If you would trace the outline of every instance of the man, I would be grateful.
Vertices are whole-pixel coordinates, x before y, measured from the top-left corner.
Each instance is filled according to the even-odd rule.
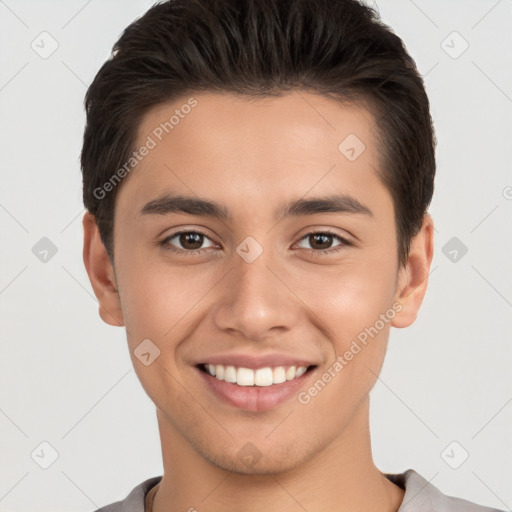
[[[377,512],[435,510],[484,512],[491,509],[446,496],[412,469],[397,475],[384,474],[373,464],[369,430],[369,394],[381,369],[391,326],[401,328],[413,324],[425,295],[433,251],[433,221],[427,210],[432,197],[435,172],[435,140],[424,83],[400,39],[379,21],[374,11],[355,0],[177,0],[157,4],[125,30],[89,89],[86,98],[87,121],[82,156],[84,187],[84,262],[100,307],[100,317],[110,325],[125,326],[133,365],[143,387],[156,406],[165,474],[142,482],[122,501],[101,509],[113,511],[260,511]]]

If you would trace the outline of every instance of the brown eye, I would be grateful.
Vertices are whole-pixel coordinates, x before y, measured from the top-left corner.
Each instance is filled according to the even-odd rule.
[[[178,240],[182,247],[186,249],[195,250],[201,248],[203,241],[203,235],[196,233],[190,232],[192,233],[183,233],[178,236]]]
[[[313,253],[332,253],[343,249],[344,247],[354,245],[342,237],[336,234],[328,232],[313,232],[304,236],[299,243],[299,246],[308,250]],[[303,242],[305,242],[311,247],[305,247]],[[338,242],[333,245],[333,241],[337,240]]]
[[[321,233],[317,234],[312,234],[308,236],[308,240],[313,249],[327,249],[331,247],[332,243],[333,236],[328,234]]]
[[[172,235],[163,240],[160,244],[167,250],[174,252],[185,253],[183,254],[190,253],[201,252],[201,249],[205,248],[214,247],[215,245],[205,234],[197,231],[183,231]],[[210,244],[205,246],[203,244],[208,243]]]

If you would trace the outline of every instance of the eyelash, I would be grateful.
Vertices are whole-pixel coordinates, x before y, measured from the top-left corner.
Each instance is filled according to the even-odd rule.
[[[335,253],[341,251],[345,247],[353,246],[354,244],[341,236],[329,230],[322,230],[320,231],[314,231],[307,233],[302,237],[300,238],[299,242],[304,239],[312,235],[329,235],[337,239],[341,243],[333,248],[327,249],[305,249],[313,255],[316,256]],[[203,253],[203,249],[190,250],[182,249],[177,249],[171,246],[168,242],[177,236],[183,234],[198,234],[210,239],[208,235],[198,230],[186,230],[184,231],[176,232],[162,240],[159,244],[166,250],[172,253],[192,255]]]

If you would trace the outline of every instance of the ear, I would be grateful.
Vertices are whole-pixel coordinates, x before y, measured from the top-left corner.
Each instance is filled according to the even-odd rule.
[[[84,237],[83,256],[84,263],[92,286],[99,303],[99,314],[102,320],[106,323],[113,326],[123,326],[124,323],[114,270],[103,243],[94,217],[90,212],[86,212],[83,218]]]
[[[411,241],[409,257],[405,266],[400,268],[398,280],[398,284],[395,296],[395,302],[399,302],[402,306],[402,310],[392,320],[391,325],[399,328],[408,327],[415,321],[426,291],[434,247],[434,226],[432,218],[429,214],[425,214],[421,229]]]

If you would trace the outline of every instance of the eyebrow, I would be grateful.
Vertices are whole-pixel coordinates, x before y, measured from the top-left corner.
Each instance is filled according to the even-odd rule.
[[[210,217],[229,222],[233,217],[225,206],[217,202],[196,197],[180,195],[166,194],[147,202],[141,210],[139,215],[165,215],[175,213],[184,213],[193,215]],[[352,196],[344,194],[337,194],[324,197],[315,197],[308,199],[302,198],[282,204],[276,213],[276,219],[280,220],[289,216],[302,216],[326,213],[336,213],[359,214],[373,217],[372,211]]]

